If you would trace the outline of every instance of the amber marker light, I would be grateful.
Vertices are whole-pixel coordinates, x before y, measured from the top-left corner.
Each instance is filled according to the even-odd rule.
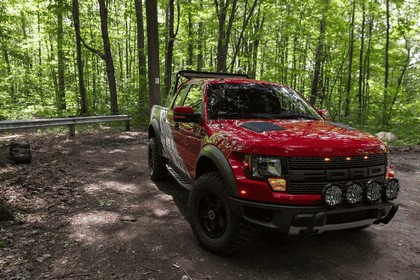
[[[247,195],[247,191],[243,189],[241,190],[240,191],[240,195],[242,196],[246,196]]]
[[[364,156],[363,158],[364,160],[368,160],[370,158],[368,156]]]
[[[282,191],[282,192],[286,191],[286,180],[281,178],[269,178],[268,181],[270,185],[274,191]]]
[[[330,162],[331,160],[331,158],[324,158],[325,163],[326,162]]]
[[[346,157],[346,161],[350,161],[351,159],[351,157]]]

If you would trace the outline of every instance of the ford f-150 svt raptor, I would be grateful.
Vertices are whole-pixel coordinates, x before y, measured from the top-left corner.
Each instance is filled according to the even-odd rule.
[[[396,213],[398,205],[392,202],[398,195],[399,184],[387,160],[387,147],[381,140],[369,134],[338,123],[330,122],[298,93],[288,86],[249,79],[244,75],[183,71],[177,73],[175,84],[165,106],[153,105],[148,133],[149,140],[148,151],[149,170],[152,180],[163,180],[170,174],[183,186],[190,190],[188,205],[189,219],[194,235],[202,246],[215,253],[225,255],[236,252],[252,239],[255,228],[262,227],[277,230],[285,234],[320,233],[327,231],[349,229],[356,230],[365,228],[373,224],[388,223]],[[185,81],[178,86],[180,79]]]

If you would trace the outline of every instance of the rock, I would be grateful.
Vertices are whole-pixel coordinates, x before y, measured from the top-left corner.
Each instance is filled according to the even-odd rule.
[[[390,132],[379,132],[374,135],[376,136],[382,140],[388,142],[393,142],[397,140],[398,140],[398,138],[394,133]]]

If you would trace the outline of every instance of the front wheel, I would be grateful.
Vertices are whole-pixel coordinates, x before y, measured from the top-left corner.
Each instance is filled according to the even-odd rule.
[[[167,178],[168,172],[166,167],[167,159],[159,155],[156,139],[157,138],[152,138],[149,140],[148,147],[148,157],[149,173],[152,180],[154,180],[158,181],[163,180]]]
[[[194,234],[200,245],[212,252],[221,255],[229,255],[239,251],[252,240],[255,234],[255,228],[244,221],[241,221],[229,207],[229,201],[228,197],[225,193],[226,188],[223,180],[218,172],[203,175],[194,182],[192,190],[190,193],[188,209],[191,226]]]

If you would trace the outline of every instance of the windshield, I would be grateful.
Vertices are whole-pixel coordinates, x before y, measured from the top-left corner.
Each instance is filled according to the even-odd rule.
[[[218,119],[223,118],[227,119],[236,118],[246,119],[257,118],[299,119],[312,119],[321,120],[321,118],[313,108],[295,91],[289,87],[278,85],[266,85],[260,84],[249,83],[245,84],[207,84],[208,111],[210,119]]]

